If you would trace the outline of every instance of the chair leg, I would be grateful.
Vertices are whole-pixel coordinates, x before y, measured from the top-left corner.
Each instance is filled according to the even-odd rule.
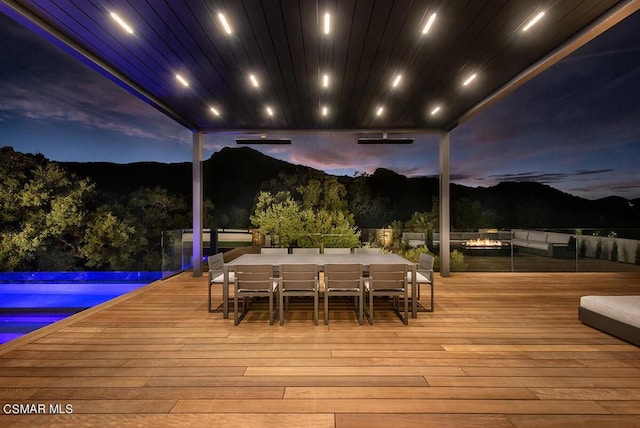
[[[285,321],[284,311],[283,306],[284,293],[281,291],[279,294],[279,311],[280,325],[283,325]]]
[[[316,291],[314,295],[314,325],[318,325],[318,311],[319,301],[318,303],[319,298],[317,290]]]
[[[430,312],[434,312],[435,309],[434,304],[434,286],[433,281],[430,285],[431,293],[431,308]]]
[[[403,321],[405,325],[408,325],[409,320],[408,313],[408,295],[405,291],[404,300],[404,319]]]
[[[274,298],[273,293],[270,293],[269,296],[269,309],[270,325],[273,325],[275,316],[274,315]]]
[[[372,325],[374,324],[373,315],[373,302],[374,298],[373,293],[372,291],[369,291],[369,309],[368,320],[370,325]]]
[[[212,312],[211,295],[211,289],[212,285],[210,282],[208,289],[208,309],[210,313]]]
[[[324,298],[324,324],[327,325],[328,325],[329,321],[328,312],[328,293],[325,289]]]
[[[234,325],[238,325],[239,321],[238,316],[238,296],[237,292],[235,293],[234,294]]]

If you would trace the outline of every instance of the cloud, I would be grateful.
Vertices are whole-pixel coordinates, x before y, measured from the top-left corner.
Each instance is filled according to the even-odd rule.
[[[610,169],[588,170],[580,170],[572,173],[556,172],[526,172],[510,174],[504,174],[488,175],[488,178],[503,182],[508,181],[528,181],[546,184],[562,182],[578,178],[584,181],[585,177],[596,176],[615,171],[609,168]]]
[[[6,119],[10,117],[72,125],[112,132],[128,137],[166,141],[184,141],[184,128],[81,62],[66,56],[54,45],[5,17],[0,17],[0,23],[3,27],[3,36],[0,48],[3,54],[0,58],[0,117]]]

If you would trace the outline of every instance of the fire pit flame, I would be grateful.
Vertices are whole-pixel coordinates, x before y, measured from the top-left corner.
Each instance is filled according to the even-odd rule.
[[[464,245],[467,247],[502,247],[503,243],[502,242],[498,240],[494,240],[486,238],[479,238],[477,239],[473,239],[466,241]]]

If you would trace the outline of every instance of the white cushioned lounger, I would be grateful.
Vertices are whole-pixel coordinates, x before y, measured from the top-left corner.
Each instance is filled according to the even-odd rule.
[[[640,296],[632,295],[630,296],[584,296],[580,298],[579,314],[579,318],[583,323],[634,344],[640,347]]]

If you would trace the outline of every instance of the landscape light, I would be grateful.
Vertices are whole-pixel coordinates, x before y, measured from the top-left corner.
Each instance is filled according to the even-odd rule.
[[[225,30],[227,34],[232,34],[232,30],[229,24],[226,19],[225,15],[221,13],[218,13],[218,17]]]
[[[176,74],[175,76],[176,78],[183,86],[188,87],[189,87],[189,82],[179,74]]]
[[[128,25],[120,16],[113,12],[111,12],[110,15],[124,30],[130,34],[133,34],[134,32],[131,26]]]
[[[543,11],[539,13],[534,17],[527,23],[525,25],[522,30],[524,32],[525,32],[538,22],[545,14],[545,12]]]
[[[433,13],[429,18],[427,22],[422,31],[422,34],[427,34],[432,26],[436,18],[436,13]]]

